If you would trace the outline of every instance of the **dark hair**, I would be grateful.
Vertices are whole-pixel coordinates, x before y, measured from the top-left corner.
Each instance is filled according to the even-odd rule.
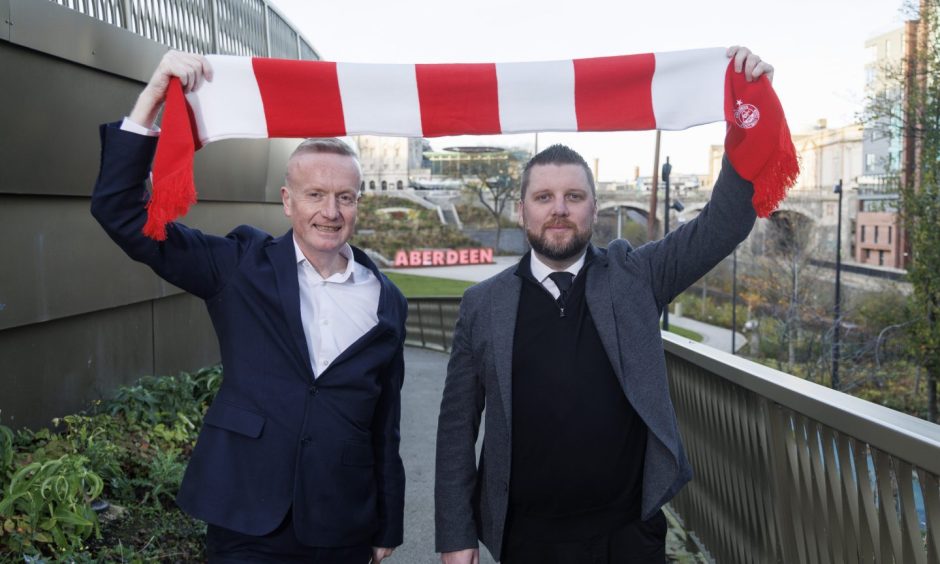
[[[530,178],[530,171],[534,166],[554,164],[555,165],[564,165],[568,164],[581,166],[585,172],[592,195],[595,195],[595,183],[591,169],[581,155],[572,149],[562,144],[554,144],[543,150],[534,156],[527,162],[524,168],[521,181],[521,194],[520,198],[524,199]]]

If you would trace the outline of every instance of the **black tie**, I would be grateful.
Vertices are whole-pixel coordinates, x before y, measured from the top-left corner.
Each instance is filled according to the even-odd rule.
[[[561,317],[564,317],[565,302],[575,274],[568,272],[554,272],[548,275],[559,290],[560,294],[556,301],[561,310]]]

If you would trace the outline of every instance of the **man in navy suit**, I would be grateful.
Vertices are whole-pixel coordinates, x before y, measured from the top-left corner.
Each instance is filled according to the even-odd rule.
[[[282,562],[353,563],[380,562],[402,543],[405,476],[399,452],[400,392],[403,380],[404,325],[407,309],[404,297],[363,252],[347,244],[356,223],[361,171],[354,152],[338,139],[305,140],[290,157],[281,196],[292,229],[278,239],[251,226],[240,226],[224,237],[209,235],[175,222],[168,226],[167,240],[159,243],[143,236],[147,178],[158,132],[153,125],[172,77],[178,77],[189,92],[213,76],[205,57],[170,51],[162,60],[125,122],[101,126],[101,169],[92,199],[92,213],[115,242],[133,259],[147,264],[162,278],[204,300],[218,336],[225,373],[223,384],[207,415],[176,501],[191,515],[208,522],[207,549],[210,562]]]

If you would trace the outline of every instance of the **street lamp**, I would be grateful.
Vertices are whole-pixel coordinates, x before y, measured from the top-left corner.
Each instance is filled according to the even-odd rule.
[[[731,354],[736,354],[736,338],[737,318],[736,313],[737,291],[737,245],[732,253],[732,264],[733,268],[732,277],[732,324],[731,347]]]
[[[836,247],[836,270],[835,287],[834,310],[834,322],[832,348],[832,363],[831,386],[834,389],[839,389],[839,368],[841,325],[841,247],[842,212],[843,187],[842,178],[834,187],[834,193],[838,194],[837,228]]]
[[[670,177],[672,166],[670,163],[670,157],[666,156],[666,162],[662,167],[662,179],[665,185],[664,204],[664,231],[663,238],[667,236],[670,230],[669,225],[669,218],[670,208],[680,213],[685,209],[684,204],[677,199],[673,202],[670,201]],[[663,329],[669,330],[668,311],[668,303],[663,314]]]

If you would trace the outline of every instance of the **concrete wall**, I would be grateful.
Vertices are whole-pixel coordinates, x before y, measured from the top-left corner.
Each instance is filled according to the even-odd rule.
[[[0,169],[0,423],[14,427],[47,425],[50,418],[82,410],[88,402],[144,375],[176,373],[219,361],[215,336],[201,301],[158,279],[146,267],[132,262],[109,239],[89,214],[89,198],[96,177],[99,158],[98,124],[123,118],[166,47],[48,2],[36,0],[0,0]],[[288,228],[277,196],[286,159],[298,140],[236,140],[212,144],[197,154],[196,181],[200,202],[184,221],[209,232],[223,234],[240,223],[251,223],[278,235]]]

